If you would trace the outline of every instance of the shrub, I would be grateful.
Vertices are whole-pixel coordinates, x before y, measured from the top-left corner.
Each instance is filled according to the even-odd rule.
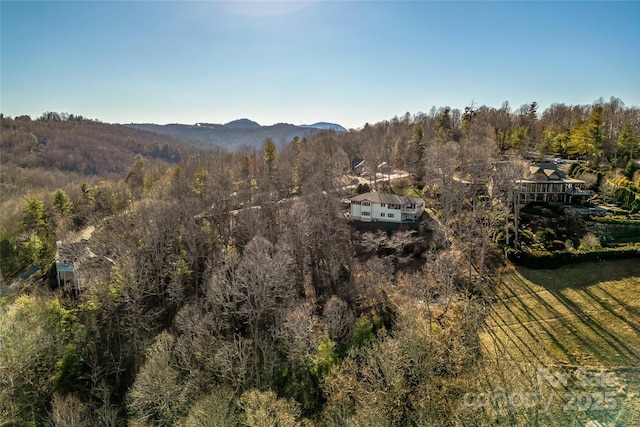
[[[584,251],[592,251],[601,248],[600,239],[596,235],[592,233],[588,233],[583,237],[580,240],[579,250]]]
[[[574,244],[572,240],[568,239],[565,242],[565,249],[568,251],[570,251],[574,249]]]
[[[357,189],[357,194],[362,194],[370,192],[370,187],[368,183],[364,183],[366,184],[358,184]]]
[[[608,224],[629,225],[640,225],[640,220],[628,218],[628,217],[620,215],[614,216],[606,216],[602,217],[594,216],[590,217],[590,220],[596,222]]]
[[[353,343],[355,347],[359,347],[371,340],[373,336],[373,325],[369,319],[366,315],[361,315],[359,319],[356,322],[354,329],[353,339]]]
[[[331,340],[327,333],[323,337],[321,342],[318,347],[315,359],[314,364],[311,370],[314,375],[319,378],[324,376],[330,371],[331,367],[338,363],[338,357],[336,351],[336,346],[335,342]]]
[[[66,392],[70,390],[81,373],[83,360],[82,354],[74,344],[68,344],[65,348],[62,356],[56,363],[56,369],[54,374],[51,378],[54,388],[61,391]]]
[[[239,400],[239,405],[242,410],[241,417],[243,425],[260,427],[265,426],[283,426],[283,427],[300,425],[301,412],[299,406],[295,401],[282,398],[278,398],[272,390],[264,391],[253,389],[244,393]]]
[[[623,246],[625,247],[605,248],[600,248],[596,250],[588,251],[567,251],[559,252],[537,251],[524,251],[508,253],[509,259],[515,264],[528,267],[534,269],[555,269],[567,264],[586,262],[594,262],[604,260],[611,260],[640,258],[640,246]]]
[[[633,180],[634,173],[637,169],[635,163],[632,159],[629,159],[625,166],[623,173],[629,180]]]

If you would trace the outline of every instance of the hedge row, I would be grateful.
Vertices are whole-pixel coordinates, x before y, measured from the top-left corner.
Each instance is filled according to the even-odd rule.
[[[622,216],[608,216],[602,217],[592,216],[589,220],[596,222],[608,224],[629,225],[635,225],[640,226],[640,220],[636,219],[630,219],[626,217]]]
[[[558,268],[564,265],[569,264],[585,262],[592,262],[606,260],[612,260],[636,258],[640,258],[640,247],[636,246],[624,246],[626,247],[604,248],[592,251],[585,251],[543,252],[513,252],[509,254],[510,261],[517,265],[524,266],[534,269],[551,269]]]

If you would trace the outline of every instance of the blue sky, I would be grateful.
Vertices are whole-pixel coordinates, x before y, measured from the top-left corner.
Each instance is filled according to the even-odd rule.
[[[226,2],[203,1],[41,2],[0,2],[1,42],[0,112],[12,116],[27,114],[35,117],[46,111],[67,112],[114,123],[146,122],[163,123],[225,122],[246,117],[265,125],[281,122],[302,124],[328,120],[354,129],[409,112],[413,114],[446,105],[461,109],[472,103],[497,107],[507,100],[513,109],[536,100],[542,109],[553,103],[590,104],[600,97],[618,96],[628,106],[640,106],[640,2],[396,2],[368,1]]]

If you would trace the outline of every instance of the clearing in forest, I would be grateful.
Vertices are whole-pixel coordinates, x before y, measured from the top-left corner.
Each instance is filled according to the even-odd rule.
[[[554,270],[511,269],[503,273],[481,335],[483,370],[488,374],[476,386],[477,390],[464,402],[472,409],[480,410],[493,419],[532,425],[584,425],[597,426],[640,425],[640,263],[637,259],[568,265]]]

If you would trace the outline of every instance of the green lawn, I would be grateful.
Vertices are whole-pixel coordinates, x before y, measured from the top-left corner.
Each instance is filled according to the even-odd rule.
[[[605,262],[576,264],[553,270],[534,270],[519,268],[503,273],[481,335],[483,351],[483,369],[487,372],[486,379],[478,384],[486,393],[499,387],[520,395],[533,392],[546,397],[552,403],[545,409],[542,404],[527,408],[511,405],[510,412],[503,408],[491,408],[490,415],[507,422],[528,425],[640,425],[640,263],[637,259]]]

